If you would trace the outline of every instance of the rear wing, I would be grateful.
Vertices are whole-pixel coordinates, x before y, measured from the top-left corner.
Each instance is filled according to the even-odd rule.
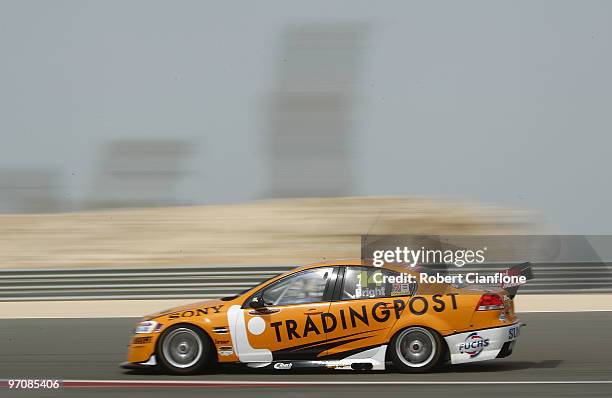
[[[521,264],[516,265],[503,271],[504,274],[510,276],[524,276],[527,281],[533,278],[533,274],[530,262],[526,262]],[[516,296],[518,290],[522,283],[504,283],[501,287],[505,289],[509,294],[512,299]]]

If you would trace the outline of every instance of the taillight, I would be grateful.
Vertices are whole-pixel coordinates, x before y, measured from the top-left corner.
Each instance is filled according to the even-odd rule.
[[[494,310],[500,310],[504,308],[503,301],[499,295],[495,294],[483,294],[481,297],[479,302],[477,306],[477,311]]]

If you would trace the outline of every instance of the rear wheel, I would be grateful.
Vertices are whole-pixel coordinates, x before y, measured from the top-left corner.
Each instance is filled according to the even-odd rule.
[[[172,373],[179,374],[192,374],[212,369],[215,362],[214,351],[210,340],[206,334],[196,327],[186,324],[180,324],[168,328],[162,335],[159,340],[157,351],[160,364],[167,370]]]
[[[390,358],[398,370],[407,373],[419,373],[426,372],[434,368],[440,362],[445,346],[439,334],[431,329],[420,327],[409,327],[401,331],[394,336],[390,343]]]

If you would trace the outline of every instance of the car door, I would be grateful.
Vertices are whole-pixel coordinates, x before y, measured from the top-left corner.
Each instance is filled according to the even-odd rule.
[[[323,267],[307,270],[286,276],[259,291],[248,300],[242,308],[244,320],[244,335],[249,343],[238,345],[237,352],[241,362],[265,362],[315,359],[325,351],[326,332],[324,326],[325,315],[329,310],[330,303],[337,267]],[[254,300],[258,300],[264,303],[264,308],[253,309],[248,304]]]
[[[326,359],[337,359],[378,347],[386,342],[388,333],[397,320],[399,311],[395,308],[392,289],[403,289],[408,293],[414,286],[399,286],[384,282],[383,275],[394,276],[399,273],[380,268],[353,266],[346,266],[338,278],[337,287],[329,311],[336,320],[337,326],[327,332],[328,348],[324,355]]]

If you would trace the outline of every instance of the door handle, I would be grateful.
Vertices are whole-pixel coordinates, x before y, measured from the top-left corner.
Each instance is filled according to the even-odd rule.
[[[249,314],[252,315],[267,315],[279,312],[281,310],[279,309],[273,308],[269,308],[263,307],[263,308],[255,310],[249,311]]]
[[[320,310],[314,309],[310,309],[303,313],[306,315],[315,315],[322,314],[322,311]]]

